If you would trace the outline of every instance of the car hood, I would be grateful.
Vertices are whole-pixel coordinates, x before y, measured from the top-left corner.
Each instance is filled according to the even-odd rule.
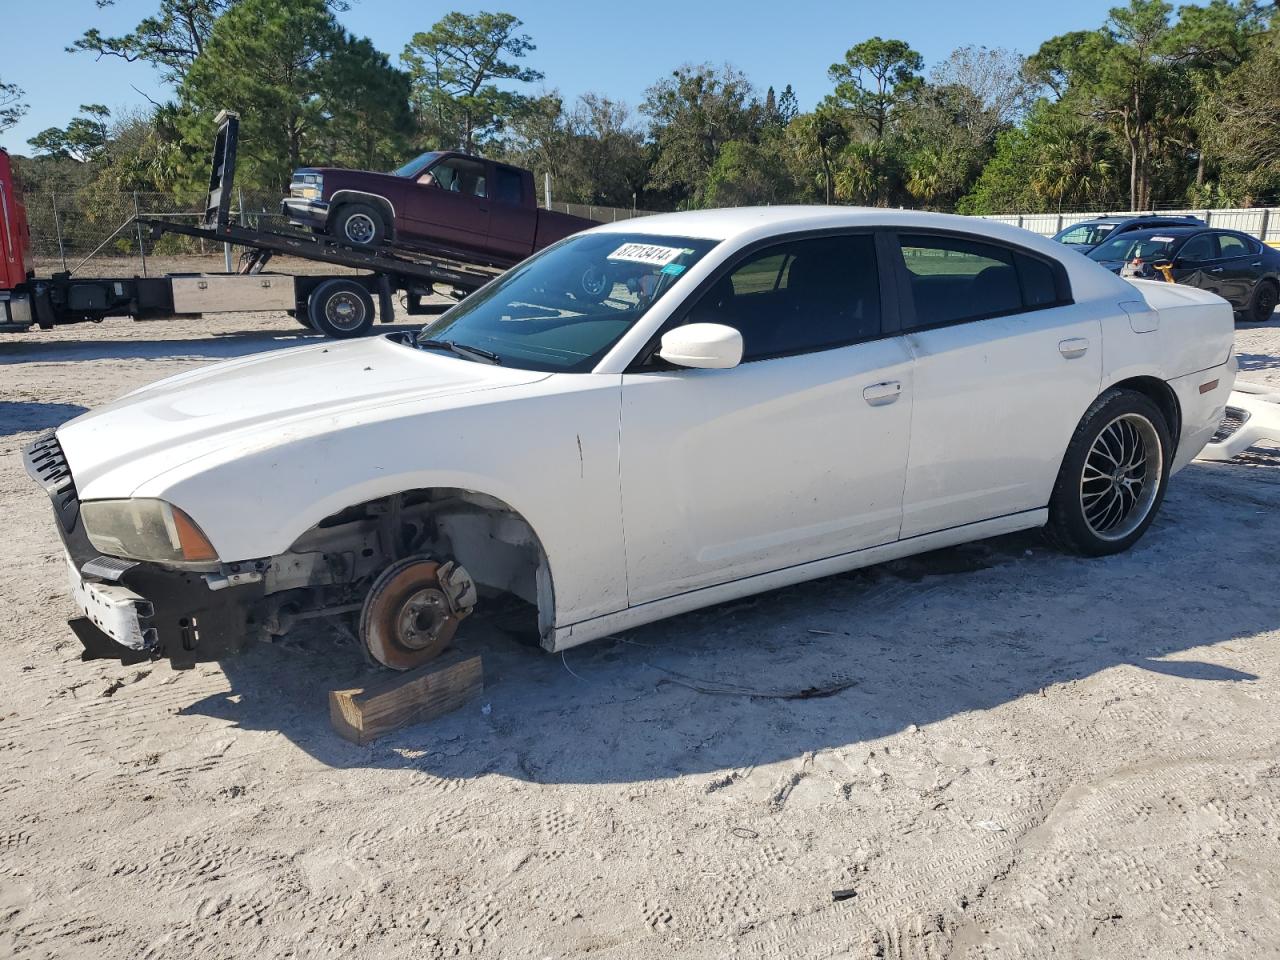
[[[254,355],[207,366],[153,383],[66,423],[56,431],[82,499],[127,496],[142,483],[181,464],[231,445],[254,450],[303,432],[313,432],[352,415],[381,416],[390,408],[404,404],[439,405],[475,392],[532,383],[545,379],[549,374],[472,362],[447,354],[420,350],[381,337],[347,342],[330,342]]]

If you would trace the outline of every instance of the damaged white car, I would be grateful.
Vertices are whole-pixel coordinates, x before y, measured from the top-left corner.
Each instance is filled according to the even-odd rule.
[[[665,215],[601,227],[569,238],[517,266],[413,335],[319,344],[224,362],[166,379],[74,420],[27,448],[28,470],[51,494],[82,616],[73,623],[91,655],[172,658],[177,665],[229,655],[248,639],[277,636],[305,617],[350,616],[372,656],[390,668],[410,668],[438,654],[473,609],[523,610],[545,649],[555,651],[682,611],[938,547],[1045,525],[1065,549],[1096,556],[1128,549],[1152,523],[1170,477],[1194,457],[1218,427],[1235,377],[1231,306],[1211,293],[1163,283],[1128,282],[1053,242],[1001,224],[935,214],[847,208],[777,207]]]

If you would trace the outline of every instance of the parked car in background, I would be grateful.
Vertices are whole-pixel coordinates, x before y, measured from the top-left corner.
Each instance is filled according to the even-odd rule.
[[[1052,238],[1056,241],[1071,247],[1081,253],[1087,253],[1105,240],[1116,235],[1137,230],[1177,225],[1204,226],[1204,221],[1192,216],[1171,216],[1149,215],[1134,217],[1102,217],[1077,223],[1065,228]]]
[[[227,656],[249,637],[279,635],[298,619],[359,614],[359,635],[372,657],[391,668],[410,668],[437,654],[471,611],[522,600],[543,647],[552,652],[694,608],[941,547],[1045,525],[1062,548],[1091,557],[1117,553],[1137,542],[1157,514],[1169,479],[1198,453],[1220,424],[1235,375],[1231,309],[1214,295],[1161,282],[1124,281],[1048,240],[1001,223],[907,210],[777,206],[663,215],[584,231],[528,259],[412,336],[401,334],[269,352],[183,372],[66,423],[26,449],[27,468],[52,498],[85,628],[128,655],[189,661]],[[605,303],[580,296],[571,281],[587,266],[610,278]]]
[[[528,170],[461,153],[429,151],[390,173],[327,168],[302,168],[293,173],[289,196],[282,201],[283,212],[291,221],[355,246],[375,246],[392,240],[399,245],[429,247],[433,252],[454,251],[467,260],[506,267],[569,235],[597,224],[593,221],[539,208],[532,174]]]
[[[1178,226],[1129,232],[1108,239],[1086,255],[1117,274],[1149,279],[1161,279],[1161,266],[1169,266],[1173,281],[1208,291],[1226,299],[1241,319],[1258,322],[1270,319],[1280,299],[1280,252],[1248,235],[1235,231],[1197,227]]]

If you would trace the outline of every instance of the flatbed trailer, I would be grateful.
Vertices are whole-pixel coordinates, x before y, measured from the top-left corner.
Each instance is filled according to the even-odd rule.
[[[169,274],[161,277],[89,278],[63,272],[39,279],[31,267],[29,230],[20,192],[6,153],[0,149],[0,332],[13,332],[116,317],[151,319],[247,311],[287,311],[311,328],[332,337],[343,338],[365,335],[376,318],[385,324],[395,319],[394,294],[404,292],[407,314],[432,313],[422,301],[445,286],[456,300],[483,286],[501,272],[498,268],[459,259],[453,249],[410,249],[391,243],[372,248],[349,247],[324,236],[249,227],[232,221],[230,205],[234,183],[239,122],[236,114],[223,112],[218,119],[205,215],[201,224],[192,225],[151,217],[138,217],[135,222],[157,239],[165,234],[185,235],[244,248],[239,273]],[[267,272],[264,268],[276,253],[365,272],[334,274],[296,274]]]

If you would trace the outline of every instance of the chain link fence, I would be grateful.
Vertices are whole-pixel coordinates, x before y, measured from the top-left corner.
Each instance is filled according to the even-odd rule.
[[[1280,244],[1280,207],[1221,209],[1202,208],[1190,209],[1161,209],[1157,211],[1118,211],[1075,212],[1052,214],[1023,214],[987,215],[982,218],[1014,225],[1045,236],[1052,236],[1073,224],[1104,216],[1121,217],[1158,215],[1163,216],[1195,216],[1211,227],[1234,230],[1248,234],[1266,243]]]
[[[155,240],[133,222],[137,216],[175,219],[195,223],[203,216],[203,198],[193,199],[165,193],[113,193],[89,189],[77,191],[30,191],[24,197],[31,229],[33,253],[38,260],[73,272],[86,261],[107,258],[140,260],[146,273],[146,257],[222,255],[221,244],[169,233]],[[1162,215],[1193,215],[1212,226],[1243,231],[1265,242],[1280,244],[1280,207],[1259,208],[1159,210]],[[268,191],[238,192],[233,204],[233,217],[254,228],[279,228],[287,223],[279,212],[280,194]],[[1003,214],[984,217],[1050,236],[1075,223],[1101,216],[1149,215],[1152,211],[1092,212],[1044,214]],[[553,201],[550,209],[603,223],[652,215],[655,211]]]
[[[32,238],[32,252],[36,259],[71,270],[86,261],[111,258],[143,261],[148,257],[222,255],[221,244],[168,233],[156,240],[133,224],[136,217],[152,217],[196,223],[204,216],[204,198],[191,199],[172,194],[147,192],[117,193],[88,189],[76,191],[28,191],[24,197]],[[279,214],[281,194],[268,191],[238,191],[232,206],[232,217],[253,228],[285,227],[287,220]],[[648,215],[652,211],[569,203],[552,203],[552,209],[604,223]]]
[[[554,199],[549,208],[554,211],[601,222],[611,222],[652,215],[657,212],[632,208],[620,208],[586,204],[556,202]]]
[[[89,259],[109,257],[145,259],[150,256],[221,255],[221,245],[196,238],[167,234],[155,240],[133,222],[138,217],[153,217],[198,223],[204,215],[204,199],[191,200],[165,193],[112,193],[90,190],[73,191],[27,191],[23,197],[31,232],[33,255],[40,260],[63,264],[68,270]],[[247,192],[238,195],[233,204],[233,216],[250,225],[266,227],[285,223],[279,212],[279,193]]]

